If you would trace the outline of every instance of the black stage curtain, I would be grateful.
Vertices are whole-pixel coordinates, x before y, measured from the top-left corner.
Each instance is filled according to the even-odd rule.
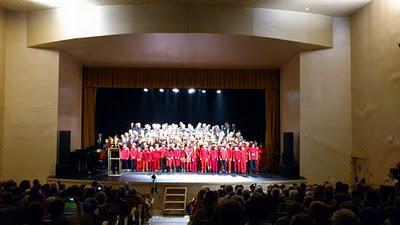
[[[280,74],[279,70],[222,69],[164,69],[122,68],[111,68],[87,67],[83,69],[82,128],[82,146],[85,148],[93,145],[95,141],[95,119],[96,97],[96,88],[191,88],[224,89],[261,89],[265,90],[266,98],[266,136],[265,141],[266,153],[261,161],[263,168],[274,170],[278,168],[280,157],[280,117],[279,88]]]

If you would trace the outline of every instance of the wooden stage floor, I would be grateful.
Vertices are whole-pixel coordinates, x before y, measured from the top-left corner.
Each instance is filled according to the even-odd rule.
[[[100,174],[92,176],[57,177],[52,176],[47,179],[50,181],[73,181],[78,182],[80,181],[84,183],[95,180],[99,181],[104,184],[121,184],[127,182],[129,183],[144,184],[152,183],[151,175],[156,174],[156,183],[165,185],[172,184],[186,184],[190,185],[197,184],[207,185],[209,184],[213,185],[220,184],[239,184],[248,185],[255,183],[265,185],[279,183],[277,184],[288,183],[297,183],[306,182],[306,179],[302,178],[286,178],[281,176],[270,174],[257,175],[237,174],[214,174],[210,173],[206,174],[200,173],[176,173],[130,172],[126,172],[119,176],[108,176],[104,174]]]

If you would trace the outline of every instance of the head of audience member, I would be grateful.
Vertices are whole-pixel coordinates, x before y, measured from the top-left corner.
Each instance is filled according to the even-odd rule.
[[[245,204],[245,211],[249,221],[249,223],[253,224],[257,224],[258,223],[263,219],[264,219],[264,204],[265,204],[264,200],[264,196],[259,193],[255,192],[248,200]]]
[[[31,202],[28,206],[26,210],[26,212],[25,221],[27,225],[40,225],[41,223],[42,218],[44,215],[44,210],[41,203],[39,202]]]
[[[331,220],[332,220],[332,225],[358,225],[358,219],[357,217],[351,210],[347,209],[339,209],[333,213]]]
[[[292,217],[292,218],[290,222],[290,225],[314,225],[314,223],[312,219],[308,214],[304,213],[299,213]]]
[[[379,225],[383,222],[381,217],[380,214],[376,208],[370,207],[369,207],[362,209],[359,213],[360,225]]]
[[[309,214],[313,219],[316,225],[328,225],[329,223],[329,211],[328,207],[325,202],[319,201],[313,201],[310,205],[309,210]]]
[[[54,198],[49,205],[48,211],[49,213],[49,218],[54,220],[55,219],[60,217],[64,215],[64,204],[63,200],[58,198]]]
[[[366,193],[365,200],[368,206],[373,207],[377,207],[380,201],[380,196],[378,192],[374,190],[368,190]]]
[[[220,225],[241,225],[244,223],[245,215],[244,217],[243,207],[239,201],[232,199],[225,199],[220,206],[217,211],[217,224]]]
[[[203,199],[203,203],[205,207],[215,207],[216,203],[217,205],[218,199],[218,193],[215,191],[208,191],[205,195]]]

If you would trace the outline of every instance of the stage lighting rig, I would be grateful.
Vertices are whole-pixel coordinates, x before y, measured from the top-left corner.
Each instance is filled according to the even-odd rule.
[[[200,91],[204,94],[206,93],[206,90],[204,90]]]
[[[179,89],[175,88],[171,90],[175,93],[179,93]]]
[[[160,88],[159,91],[161,93],[165,92],[164,91],[164,89]]]
[[[143,90],[144,92],[148,92],[150,90],[148,88],[144,88]]]
[[[217,90],[216,92],[217,94],[221,94],[222,91],[221,90]]]
[[[191,94],[193,94],[195,91],[195,89],[191,88],[189,90],[188,88],[188,93]]]

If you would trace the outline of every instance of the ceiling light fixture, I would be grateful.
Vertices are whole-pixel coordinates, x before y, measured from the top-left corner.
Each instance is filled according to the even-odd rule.
[[[48,6],[51,7],[56,8],[73,7],[73,6],[77,7],[82,6],[86,6],[93,5],[93,2],[91,2],[88,0],[28,0],[30,1],[34,3],[35,3]]]

